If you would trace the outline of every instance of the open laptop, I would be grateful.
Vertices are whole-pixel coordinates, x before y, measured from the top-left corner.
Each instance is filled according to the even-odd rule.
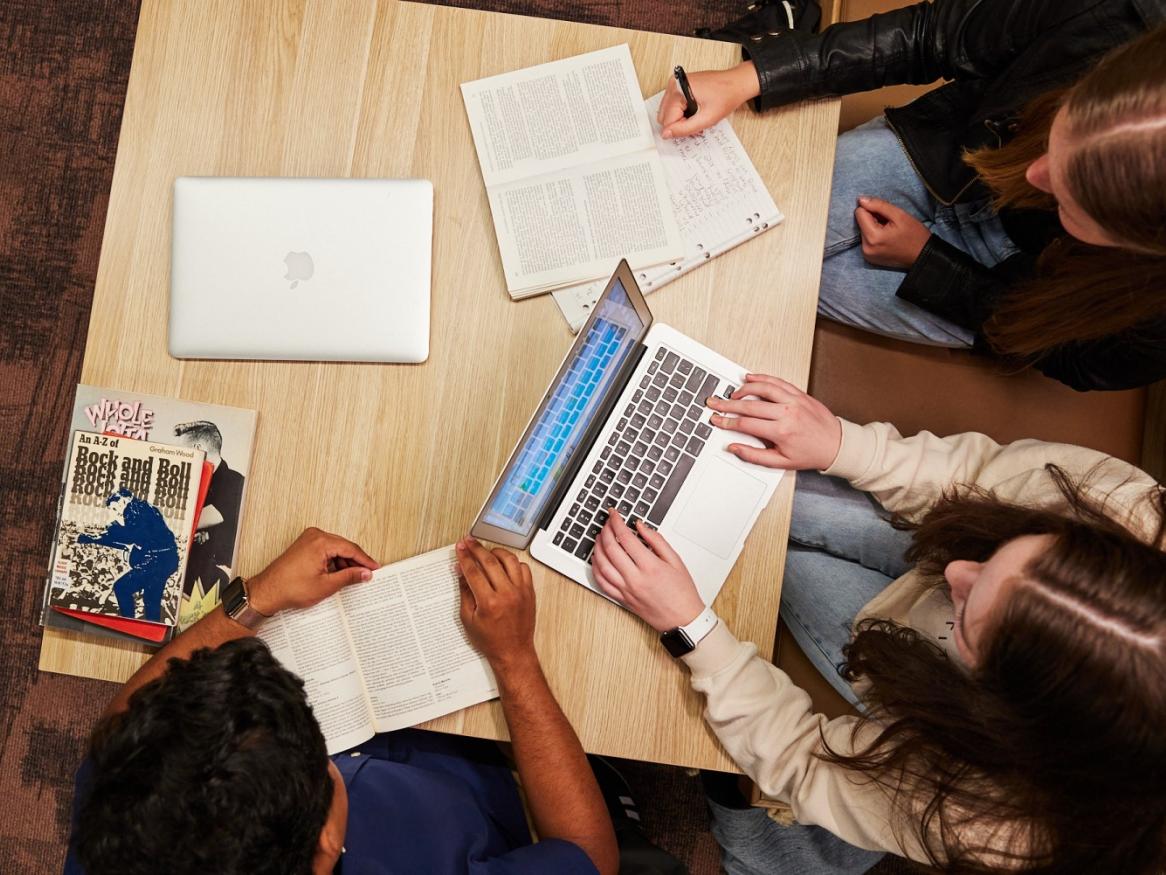
[[[685,561],[707,605],[720,590],[744,544],[745,539],[783,473],[743,462],[725,449],[729,443],[762,444],[752,438],[712,427],[705,399],[714,394],[726,396],[742,383],[747,370],[663,323],[654,323],[627,262],[621,262],[555,376],[473,526],[472,535],[519,549],[529,546],[531,556],[598,593],[589,563],[596,538],[607,518],[606,508],[614,505],[628,521],[642,519],[662,533]]]
[[[378,362],[422,362],[428,357],[433,190],[429,180],[183,177],[174,184],[169,353],[178,358]]]

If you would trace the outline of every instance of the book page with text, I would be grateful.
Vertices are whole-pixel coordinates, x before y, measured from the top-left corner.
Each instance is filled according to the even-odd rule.
[[[370,739],[375,733],[368,702],[358,667],[355,663],[338,597],[333,596],[308,609],[282,612],[264,623],[258,632],[278,661],[304,681],[306,695],[325,738],[329,756]]]
[[[784,218],[727,118],[697,135],[664,141],[655,117],[663,91],[645,101],[670,194],[672,211],[678,223],[684,246],[682,256],[636,272],[641,292],[646,295],[703,263],[782,222]],[[554,298],[574,332],[580,329],[606,285],[606,277],[596,281],[554,290]]]
[[[460,591],[454,551],[451,545],[378,570],[371,581],[342,590],[340,594],[356,654],[366,684],[376,731],[389,731],[420,723],[495,697],[498,693],[494,678],[484,658],[469,643],[460,620]]]
[[[507,286],[513,297],[522,297],[581,280],[607,278],[622,257],[636,270],[681,256],[684,244],[670,205],[670,197],[659,155],[654,151],[616,157],[557,174],[496,187],[488,192]]]
[[[653,139],[628,45],[622,45],[461,84],[461,89],[482,173],[487,187],[550,173],[608,157],[652,148]]]

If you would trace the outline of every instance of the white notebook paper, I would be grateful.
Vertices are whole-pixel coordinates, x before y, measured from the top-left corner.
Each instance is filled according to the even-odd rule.
[[[678,257],[684,249],[680,233],[669,205],[669,191],[627,44],[462,84],[461,89],[489,201],[508,291],[516,299],[607,276],[611,265],[626,257],[633,267],[655,265]]]
[[[771,228],[784,219],[727,119],[694,136],[664,141],[655,117],[663,92],[648,99],[645,104],[671,195],[672,210],[684,242],[684,256],[660,265],[635,271],[641,290],[647,294],[720,254]],[[573,331],[577,332],[590,314],[590,310],[604,289],[607,277],[616,265],[616,259],[600,280],[554,290],[554,297]]]

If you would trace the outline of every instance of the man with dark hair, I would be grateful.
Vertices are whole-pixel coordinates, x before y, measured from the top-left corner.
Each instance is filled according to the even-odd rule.
[[[461,617],[469,637],[490,663],[497,680],[518,771],[539,842],[534,845],[510,769],[493,744],[410,730],[380,735],[358,749],[329,758],[300,681],[276,662],[252,630],[265,616],[318,603],[346,585],[360,585],[377,565],[358,545],[311,528],[261,574],[228,589],[227,602],[167,645],[135,674],[112,701],[94,733],[89,754],[78,773],[74,831],[65,873],[276,875],[343,873],[615,873],[617,847],[607,808],[581,747],[547,685],[534,648],[534,595],[529,568],[507,550],[489,550],[470,538],[458,543],[457,554],[463,580]]]
[[[174,428],[174,435],[182,445],[205,452],[207,461],[213,465],[213,471],[190,551],[188,562],[186,595],[191,595],[194,580],[200,580],[203,593],[208,593],[217,582],[225,588],[229,576],[222,568],[232,568],[245,480],[244,476],[230,467],[222,456],[223,440],[220,428],[212,421],[200,420],[177,424]]]

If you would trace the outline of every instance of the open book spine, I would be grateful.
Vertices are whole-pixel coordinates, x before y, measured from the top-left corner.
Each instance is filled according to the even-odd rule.
[[[391,731],[423,722],[496,697],[497,685],[485,659],[470,644],[459,619],[460,589],[452,545],[376,570],[371,580],[350,586],[307,610],[285,611],[263,625],[259,633],[278,660],[304,680],[306,692],[331,755],[361,743],[376,733]]]

